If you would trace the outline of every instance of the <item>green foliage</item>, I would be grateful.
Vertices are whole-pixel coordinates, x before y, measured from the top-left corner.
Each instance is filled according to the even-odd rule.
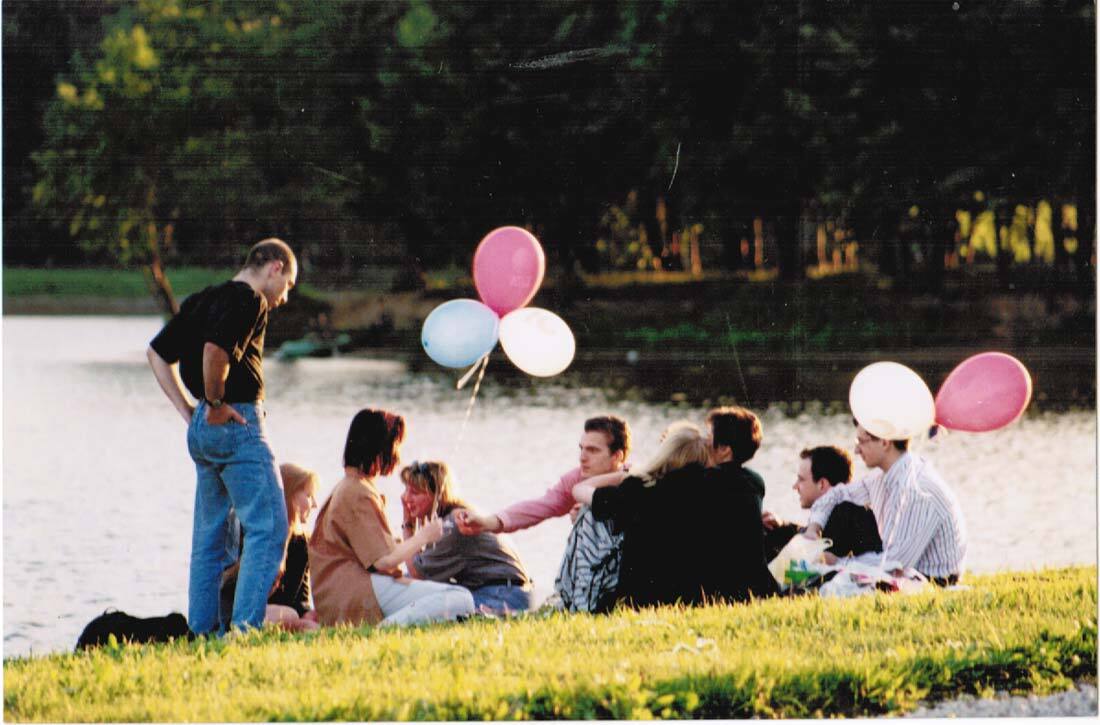
[[[5,718],[11,721],[164,720],[188,721],[743,718],[799,718],[867,716],[908,711],[924,698],[936,699],[964,693],[988,696],[996,689],[1044,694],[1069,688],[1075,680],[1096,676],[1096,568],[1087,567],[969,578],[969,591],[933,590],[909,596],[881,594],[849,600],[797,599],[691,609],[670,607],[600,616],[552,614],[395,630],[339,628],[302,636],[269,630],[236,638],[150,646],[109,646],[88,653],[10,660],[4,662]]]
[[[339,140],[325,136],[317,105],[321,91],[313,83],[313,74],[329,60],[318,40],[327,27],[326,2],[311,10],[273,0],[220,0],[199,3],[186,0],[140,0],[108,18],[105,37],[93,59],[74,57],[68,77],[60,79],[45,120],[46,144],[34,157],[40,175],[32,193],[35,204],[98,260],[147,264],[172,251],[179,238],[191,243],[230,237],[236,244],[228,249],[214,245],[202,250],[209,261],[238,261],[242,247],[288,228],[282,216],[325,216],[318,208],[338,209],[348,195],[346,184],[314,175],[298,157],[302,148],[322,149]]]
[[[43,121],[46,143],[34,157],[39,174],[32,193],[42,216],[85,247],[93,261],[135,260],[158,253],[220,264],[238,256],[238,247],[270,234],[285,235],[319,265],[350,275],[369,261],[401,259],[406,248],[418,268],[468,264],[473,245],[490,229],[505,223],[531,226],[567,274],[577,261],[590,270],[623,255],[610,248],[621,242],[638,245],[621,263],[651,263],[659,238],[651,211],[628,212],[622,200],[634,190],[642,206],[667,201],[667,230],[691,229],[701,222],[727,267],[743,263],[737,249],[758,217],[767,223],[768,259],[788,278],[800,277],[807,262],[802,227],[833,218],[888,275],[905,281],[914,262],[937,271],[954,236],[950,220],[976,188],[987,191],[990,209],[1095,198],[1095,4],[1081,0],[896,7],[892,4],[610,2],[503,3],[426,0],[291,2],[272,0],[130,0],[106,18],[104,40],[93,53],[75,54]],[[1079,270],[1091,265],[1091,215],[1072,254],[1052,239],[1033,240],[1058,262],[1076,254]],[[1020,224],[1011,246],[1015,260],[1037,255]],[[5,26],[6,39],[22,41],[17,23]],[[914,204],[925,212],[899,227]]]

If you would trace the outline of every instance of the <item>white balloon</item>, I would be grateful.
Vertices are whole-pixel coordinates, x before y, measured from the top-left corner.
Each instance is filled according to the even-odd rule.
[[[555,375],[567,368],[573,359],[576,346],[574,337],[567,323],[554,313],[540,308],[524,307],[508,313],[501,319],[499,333],[501,345],[508,357],[518,368],[533,376],[546,377]]]
[[[918,374],[906,366],[893,362],[878,362],[867,366],[856,375],[850,387],[849,402],[854,417],[866,431],[877,437],[889,440],[899,440],[910,439],[928,431],[935,421],[935,407],[932,395],[928,387]]]

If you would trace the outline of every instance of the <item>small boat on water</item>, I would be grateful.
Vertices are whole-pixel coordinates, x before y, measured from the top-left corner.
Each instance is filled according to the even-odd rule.
[[[337,354],[350,343],[351,339],[350,335],[346,333],[340,333],[333,337],[323,337],[314,333],[311,333],[300,339],[285,341],[276,352],[276,357],[281,360],[293,360],[305,357],[331,357]]]

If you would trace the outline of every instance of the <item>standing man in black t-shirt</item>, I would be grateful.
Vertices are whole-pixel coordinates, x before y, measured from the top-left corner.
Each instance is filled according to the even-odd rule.
[[[169,400],[188,424],[188,448],[197,470],[197,478],[189,586],[189,628],[198,635],[217,631],[220,575],[232,561],[226,545],[229,510],[233,506],[246,534],[231,622],[237,628],[260,627],[264,619],[267,598],[281,562],[288,524],[281,480],[264,429],[262,357],[268,312],[284,303],[297,278],[297,260],[286,242],[272,238],[252,246],[242,270],[230,281],[207,288],[187,298],[179,311],[152,340],[147,355],[156,378]],[[187,391],[199,402],[196,407],[188,398]]]

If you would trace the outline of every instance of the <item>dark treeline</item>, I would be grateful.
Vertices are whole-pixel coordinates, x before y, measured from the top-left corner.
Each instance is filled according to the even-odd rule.
[[[7,263],[128,263],[234,264],[245,244],[272,233],[294,241],[309,267],[350,275],[365,262],[410,259],[415,270],[469,262],[478,238],[500,224],[528,225],[541,239],[559,271],[594,270],[617,265],[647,266],[772,267],[791,280],[822,259],[824,229],[830,246],[852,243],[885,274],[904,277],[918,267],[934,287],[967,240],[958,217],[994,219],[993,257],[1003,266],[1021,258],[1006,240],[1021,207],[1032,215],[1023,233],[1041,258],[1036,210],[1045,203],[1054,242],[1049,262],[1092,282],[1095,187],[1095,14],[1092,0],[695,2],[499,2],[212,0],[148,0],[91,3],[81,0],[6,0],[4,7],[4,255]]]

